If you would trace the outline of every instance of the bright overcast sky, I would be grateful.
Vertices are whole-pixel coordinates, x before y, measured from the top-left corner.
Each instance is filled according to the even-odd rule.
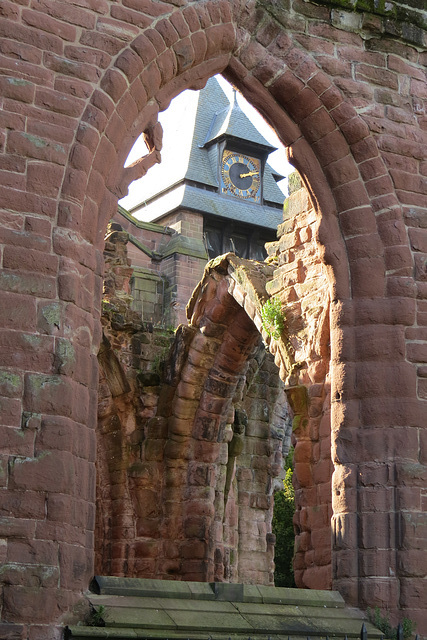
[[[164,132],[162,158],[164,153],[172,154],[176,157],[167,157],[168,162],[179,162],[182,151],[181,142],[177,142],[177,124],[182,122],[186,112],[190,111],[195,103],[196,92],[189,90],[182,93],[173,100],[167,110],[159,114],[159,120],[162,125]],[[267,124],[263,118],[245,99],[241,94],[237,93],[238,104],[259,131],[277,150],[269,155],[268,163],[279,173],[287,177],[294,169],[287,161],[284,147],[271,127]],[[136,181],[130,185],[128,196],[119,201],[124,208],[130,209],[138,204],[144,199],[143,190],[144,177],[140,181]],[[141,136],[136,142],[127,159],[126,165],[131,164],[148,152]],[[233,88],[221,75],[215,76],[229,100],[232,101]],[[155,166],[146,174],[150,184],[150,189],[152,193],[159,167]],[[287,178],[277,184],[287,196]]]

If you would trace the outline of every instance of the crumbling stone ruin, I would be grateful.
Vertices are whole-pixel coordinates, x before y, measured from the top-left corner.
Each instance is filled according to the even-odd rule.
[[[264,336],[285,386],[296,432],[295,469],[299,504],[296,569],[299,584],[337,588],[348,603],[363,608],[378,605],[396,620],[402,613],[418,623],[417,632],[426,635],[427,578],[426,547],[427,388],[426,92],[426,9],[420,0],[373,1],[227,0],[84,0],[4,1],[1,12],[0,246],[1,560],[0,636],[59,639],[63,624],[94,575],[98,396],[104,239],[106,228],[130,182],[161,159],[161,129],[156,116],[183,89],[201,87],[214,73],[223,73],[265,117],[279,134],[308,191],[313,209],[284,220],[277,246],[271,248],[273,276],[264,297],[252,298],[250,282],[266,273],[266,265],[255,267],[246,280],[245,266],[230,255],[211,267],[189,308],[189,327],[179,334],[188,356],[168,374],[170,416],[156,408],[161,424],[180,436],[164,452],[165,470],[184,457],[188,446],[204,477],[213,459],[219,464],[227,446],[221,437],[211,444],[187,432],[189,411],[203,434],[203,415],[216,400],[214,391],[188,386],[184,378],[192,358],[204,364],[203,386],[216,366],[218,385],[230,381],[227,393],[215,406],[219,420],[205,427],[220,436],[221,423],[236,424],[229,407],[262,328],[260,310],[267,297],[279,298],[289,317],[288,337],[274,341]],[[189,525],[205,527],[197,552],[201,557],[182,562],[183,574],[208,579],[228,571],[228,541],[216,529],[219,513],[197,484],[187,500],[184,482],[174,486],[166,473],[162,480],[174,532],[180,531],[178,556],[192,546],[196,530]],[[319,286],[330,306],[325,316],[310,313],[318,292],[307,279],[317,268]],[[141,160],[124,169],[127,154],[142,131],[149,151]],[[208,330],[217,331],[227,317],[221,344]],[[227,502],[232,507],[236,493],[232,480]]]
[[[272,358],[254,326],[246,346],[247,354],[240,358],[234,375],[217,362],[233,359],[229,338],[220,343],[225,327],[219,320],[220,309],[216,309],[216,329],[198,334],[194,326],[180,327],[174,344],[170,333],[142,324],[139,316],[130,310],[129,281],[130,276],[126,248],[128,235],[113,226],[106,239],[106,269],[102,319],[103,338],[98,356],[100,367],[97,447],[97,511],[95,572],[100,575],[273,584],[274,537],[271,532],[274,483],[283,478],[282,455],[289,451],[291,429],[284,387]],[[240,311],[235,331],[242,331],[247,319],[241,307],[230,300],[227,305],[230,318]],[[214,278],[223,279],[216,270]]]

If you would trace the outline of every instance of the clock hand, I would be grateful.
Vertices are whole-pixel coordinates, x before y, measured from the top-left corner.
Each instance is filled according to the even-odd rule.
[[[251,176],[259,174],[258,173],[258,171],[252,171],[247,173],[242,174],[241,173],[239,177],[242,178]]]

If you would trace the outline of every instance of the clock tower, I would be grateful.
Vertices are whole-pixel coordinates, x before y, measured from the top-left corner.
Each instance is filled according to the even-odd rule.
[[[265,256],[264,244],[274,237],[278,225],[281,221],[284,196],[276,182],[283,177],[274,172],[267,162],[270,153],[276,150],[259,132],[239,106],[235,90],[233,90],[233,99],[221,108],[215,110],[212,114],[204,141],[198,148],[205,150],[208,155],[217,180],[217,203],[212,214],[206,212],[204,219],[204,238],[210,258],[231,251],[242,257],[263,260]],[[220,88],[216,79],[211,79],[212,90],[215,94]]]
[[[232,100],[228,99],[216,78],[211,78],[204,89],[198,92],[188,91],[176,98],[161,119],[164,135],[161,163],[153,167],[145,177],[131,185],[128,196],[120,202],[123,207],[117,215],[117,220],[131,235],[130,258],[135,269],[149,269],[146,239],[149,237],[154,250],[151,257],[153,271],[165,278],[166,303],[162,306],[169,312],[176,310],[179,321],[184,321],[185,305],[201,276],[207,260],[230,251],[243,258],[264,260],[266,256],[264,244],[276,240],[276,230],[282,219],[282,210],[285,197],[277,183],[283,176],[277,174],[268,163],[268,156],[275,149],[260,133],[239,106],[235,90]],[[155,228],[168,230],[155,241],[151,239]],[[138,241],[142,251],[138,252]]]
[[[263,204],[264,172],[268,155],[275,150],[261,135],[240,108],[237,102],[235,89],[233,91],[233,101],[223,109],[215,113],[203,146],[208,150],[213,146],[217,148],[218,166],[218,181],[220,194],[259,205]],[[283,200],[283,195],[278,188],[276,195],[281,204]],[[271,170],[268,166],[267,173]]]
[[[224,195],[230,195],[251,201],[259,204],[261,200],[261,166],[259,158],[251,157],[238,152],[227,149],[223,151],[221,163],[220,179],[221,193]]]

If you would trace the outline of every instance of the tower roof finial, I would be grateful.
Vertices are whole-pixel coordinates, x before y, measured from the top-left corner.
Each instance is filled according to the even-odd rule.
[[[232,106],[233,108],[238,106],[237,101],[237,91],[235,87],[233,87],[233,99]]]

